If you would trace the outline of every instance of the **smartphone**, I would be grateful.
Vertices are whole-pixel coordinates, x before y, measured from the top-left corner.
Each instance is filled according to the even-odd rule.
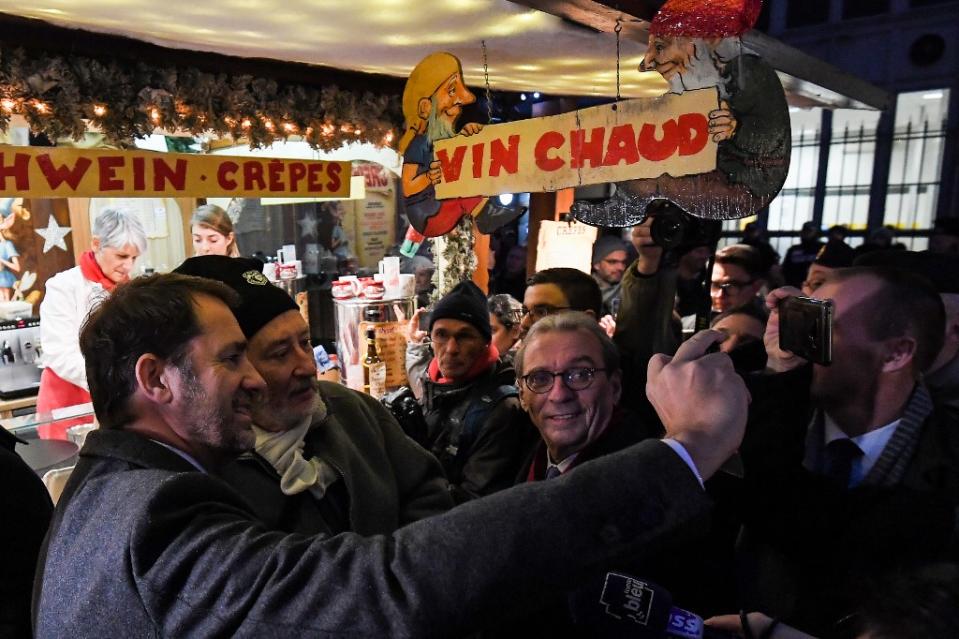
[[[786,298],[779,304],[779,347],[813,363],[828,365],[832,362],[832,340],[833,306],[832,301],[799,296]]]
[[[425,331],[429,332],[430,320],[430,312],[427,311],[421,314],[419,318],[419,330]]]

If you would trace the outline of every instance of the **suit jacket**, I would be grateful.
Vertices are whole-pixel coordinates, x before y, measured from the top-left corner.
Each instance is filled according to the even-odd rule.
[[[886,461],[895,460],[895,473],[874,480],[875,467],[863,484],[850,488],[838,487],[803,466],[812,409],[808,395],[810,368],[806,367],[762,381],[763,388],[751,388],[755,404],[741,452],[745,471],[741,513],[745,523],[738,552],[742,595],[746,609],[760,609],[817,636],[833,636],[835,622],[853,612],[864,587],[891,571],[908,570],[933,561],[956,560],[959,540],[959,424],[954,413],[941,407],[933,410],[926,390],[918,386],[905,410],[901,430],[916,414],[916,440]],[[886,450],[897,444],[895,435]]]
[[[617,558],[656,545],[708,509],[706,496],[682,460],[661,442],[647,442],[581,467],[567,478],[516,487],[402,528],[388,536],[286,534],[266,527],[239,493],[217,477],[198,472],[177,454],[138,435],[123,431],[96,431],[89,436],[56,511],[41,561],[41,576],[34,595],[34,625],[37,637],[265,637],[299,635],[322,637],[448,637],[462,635],[484,623],[519,615],[537,593],[570,586],[587,573],[601,569]]]

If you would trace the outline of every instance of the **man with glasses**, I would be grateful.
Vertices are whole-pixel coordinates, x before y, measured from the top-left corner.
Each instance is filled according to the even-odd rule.
[[[592,277],[576,269],[570,268],[550,268],[536,273],[527,280],[527,288],[524,294],[521,325],[524,336],[537,321],[549,315],[566,310],[582,311],[599,321],[602,316],[603,299],[599,286]]]
[[[554,479],[572,474],[588,462],[614,454],[642,441],[663,437],[662,427],[656,419],[645,419],[619,406],[623,389],[619,353],[614,343],[591,317],[583,313],[568,311],[551,315],[536,323],[529,332],[515,359],[521,403],[541,436],[517,478],[517,483],[553,483]],[[710,567],[708,554],[699,543],[709,529],[704,523],[696,529],[697,539],[685,537],[667,541],[655,558],[636,555],[615,568],[630,574],[635,574],[662,584],[682,605],[691,606],[715,595],[709,587],[717,581]],[[592,628],[576,626],[577,615],[570,613],[568,601],[579,597],[556,590],[544,608],[529,614],[520,625],[513,621],[509,636],[592,636]],[[602,582],[602,574],[583,580],[582,585]]]
[[[522,481],[535,481],[554,477],[585,461],[619,450],[644,439],[659,436],[658,424],[648,427],[638,420],[628,419],[616,408],[622,391],[619,352],[598,323],[585,313],[564,312],[544,318],[533,326],[515,358],[520,401],[542,438],[523,468]]]
[[[433,356],[419,380],[422,385],[421,403],[427,431],[424,444],[440,461],[446,473],[454,500],[458,503],[506,488],[512,484],[523,458],[535,439],[535,432],[518,402],[513,365],[502,359],[493,341],[486,297],[473,282],[463,282],[438,301],[430,316],[429,335]],[[425,346],[414,344],[407,350],[421,348]]]
[[[762,305],[758,295],[765,284],[767,276],[761,254],[752,246],[737,244],[725,247],[717,251],[712,275],[711,286],[712,312],[719,313],[750,304]]]

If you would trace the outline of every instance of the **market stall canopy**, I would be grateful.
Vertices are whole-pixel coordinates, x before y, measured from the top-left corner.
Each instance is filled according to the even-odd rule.
[[[169,47],[319,65],[404,78],[426,51],[447,50],[461,59],[467,78],[484,78],[482,39],[487,42],[489,79],[492,89],[574,96],[616,96],[616,39],[611,28],[598,28],[596,15],[612,15],[608,6],[586,0],[567,1],[549,0],[449,0],[413,4],[403,0],[332,0],[295,2],[276,0],[220,0],[214,3],[198,3],[192,0],[168,0],[162,3],[133,3],[114,0],[43,0],[30,4],[1,0],[0,13],[39,19],[58,25],[129,37]],[[885,107],[886,94],[817,60],[761,35],[747,34],[746,42],[784,74],[784,84],[800,106]],[[659,75],[636,71],[645,49],[646,21],[661,3],[647,0],[625,3],[628,7],[615,13],[629,18],[621,45],[621,93],[623,97],[652,97],[666,89]]]

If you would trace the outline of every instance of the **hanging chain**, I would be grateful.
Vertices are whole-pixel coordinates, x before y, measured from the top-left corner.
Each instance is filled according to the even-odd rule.
[[[621,101],[620,80],[621,56],[621,42],[622,20],[621,18],[617,18],[614,30],[616,35],[616,101]]]
[[[484,69],[485,87],[488,116],[488,123],[492,125],[493,119],[493,112],[491,92],[489,78],[488,63],[487,48],[485,40],[480,41],[482,45],[483,65]]]

